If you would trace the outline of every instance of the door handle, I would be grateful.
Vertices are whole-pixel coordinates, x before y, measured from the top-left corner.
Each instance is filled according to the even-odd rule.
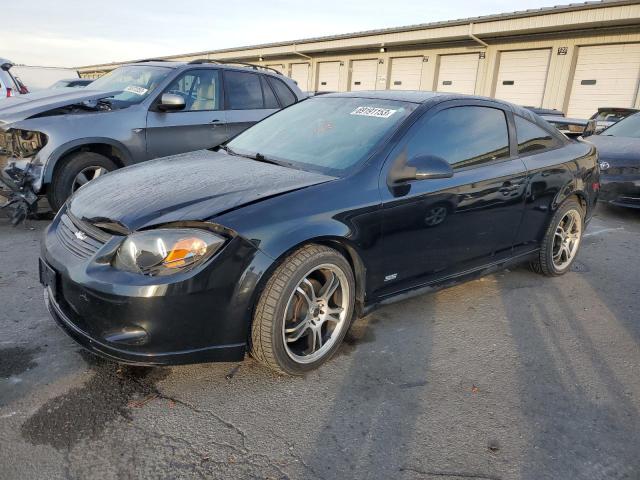
[[[518,190],[522,183],[513,183],[509,181],[507,181],[502,184],[502,187],[498,190],[504,195],[508,195]]]
[[[209,122],[209,125],[214,128],[217,127],[224,125],[220,123],[219,124],[220,120],[218,119],[214,119]]]

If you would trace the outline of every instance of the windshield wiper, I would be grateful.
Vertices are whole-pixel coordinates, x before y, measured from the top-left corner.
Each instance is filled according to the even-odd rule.
[[[221,145],[217,147],[223,150],[229,154],[239,156],[250,159],[266,163],[282,166],[287,164],[270,159],[266,157],[262,154],[258,152],[252,155],[250,154],[243,154],[235,151],[226,145]]]
[[[283,165],[283,163],[270,159],[266,157],[262,154],[261,153],[257,153],[252,157],[248,157],[261,162],[268,163],[281,166]]]

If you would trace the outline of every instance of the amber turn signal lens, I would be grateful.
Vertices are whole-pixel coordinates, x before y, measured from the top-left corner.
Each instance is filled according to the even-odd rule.
[[[163,228],[133,233],[122,242],[112,262],[113,267],[120,270],[152,276],[157,276],[173,274],[190,269],[204,262],[218,251],[225,242],[225,238],[212,232],[195,228]]]
[[[202,239],[196,238],[186,238],[178,241],[168,253],[163,262],[165,267],[170,268],[179,268],[184,266],[196,259],[205,255],[207,248],[207,244]]]

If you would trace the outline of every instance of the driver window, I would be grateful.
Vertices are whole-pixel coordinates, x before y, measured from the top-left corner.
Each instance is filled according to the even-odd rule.
[[[183,111],[208,111],[221,109],[221,87],[218,70],[210,69],[188,71],[173,82],[164,93],[176,94],[182,96],[185,100],[186,107]]]
[[[446,109],[438,112],[432,116],[419,120],[413,128],[413,134],[407,143],[408,159],[420,155],[433,155],[443,158],[455,169],[481,165],[509,157],[509,141],[506,118],[503,111],[495,108],[480,106],[461,106]]]

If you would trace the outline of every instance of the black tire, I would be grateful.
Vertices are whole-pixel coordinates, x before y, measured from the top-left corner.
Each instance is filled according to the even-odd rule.
[[[280,373],[291,375],[301,375],[316,368],[331,358],[340,346],[350,326],[354,310],[355,282],[351,266],[343,256],[334,249],[318,245],[310,244],[295,251],[284,259],[269,278],[255,308],[251,330],[250,349],[252,357],[262,364]],[[283,335],[286,309],[295,289],[309,271],[316,267],[328,264],[336,267],[344,273],[349,294],[349,299],[344,322],[331,347],[318,359],[310,363],[301,363],[294,360],[287,352]]]
[[[65,202],[71,195],[73,186],[76,176],[86,169],[92,167],[99,167],[103,168],[109,172],[117,169],[117,165],[110,159],[100,154],[92,152],[76,152],[63,159],[61,164],[57,166],[51,183],[48,192],[48,198],[51,208],[55,211],[59,210]]]
[[[570,270],[572,264],[577,256],[581,242],[584,229],[584,220],[585,212],[578,200],[572,197],[565,201],[558,209],[553,216],[543,238],[540,250],[534,260],[530,262],[530,268],[535,272],[547,276],[559,276],[564,274]],[[575,211],[579,214],[580,228],[580,235],[577,249],[570,261],[560,269],[553,260],[554,242],[557,229],[560,223],[570,211]]]

